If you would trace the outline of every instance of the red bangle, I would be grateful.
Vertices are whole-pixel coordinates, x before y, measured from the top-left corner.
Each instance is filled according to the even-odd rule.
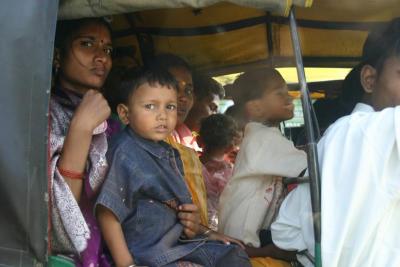
[[[71,179],[76,179],[80,180],[84,179],[84,173],[72,171],[63,169],[59,167],[58,166],[59,173],[64,177]]]

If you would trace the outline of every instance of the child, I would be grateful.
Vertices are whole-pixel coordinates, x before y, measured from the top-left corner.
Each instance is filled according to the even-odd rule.
[[[107,155],[110,167],[106,180],[96,204],[98,218],[103,234],[112,256],[117,266],[135,266],[135,263],[150,266],[192,266],[191,263],[206,266],[249,266],[247,256],[239,247],[206,240],[214,238],[210,230],[206,230],[194,239],[183,239],[183,227],[178,218],[178,212],[182,204],[192,203],[191,196],[182,174],[183,170],[182,163],[178,152],[169,145],[163,141],[174,130],[177,120],[177,84],[173,76],[166,71],[154,70],[142,70],[129,76],[122,84],[124,95],[124,103],[120,103],[117,107],[118,114],[122,122],[128,126],[113,142]],[[178,261],[190,262],[185,265]],[[230,238],[231,243],[236,241]]]
[[[193,85],[191,69],[188,63],[182,58],[172,54],[160,54],[153,59],[151,63],[154,67],[164,69],[173,75],[178,84],[178,102],[177,111],[178,115],[177,124],[174,131],[165,141],[179,151],[180,156],[183,163],[184,172],[184,176],[192,196],[193,203],[191,209],[193,210],[192,214],[200,213],[200,224],[207,225],[208,221],[207,214],[207,198],[203,175],[202,174],[202,165],[193,145],[195,140],[190,129],[186,126],[184,122],[189,112],[193,105]],[[195,220],[186,224],[186,225],[195,229],[198,225]],[[188,209],[191,208],[187,204]]]
[[[285,138],[278,128],[280,123],[293,117],[293,111],[294,107],[285,81],[275,69],[259,69],[242,74],[235,83],[242,90],[247,89],[247,99],[243,100],[244,109],[248,118],[251,122],[246,125],[244,136],[236,161],[233,175],[223,191],[220,199],[219,230],[228,235],[241,240],[250,247],[258,248],[260,244],[259,233],[261,229],[268,230],[284,195],[284,187],[282,183],[282,177],[296,177],[306,168],[306,156],[304,152],[296,149],[291,141]],[[259,253],[248,253],[252,256],[267,256]]]
[[[200,137],[203,148],[203,153],[200,159],[203,164],[203,172],[207,191],[209,227],[216,231],[218,223],[217,211],[220,195],[226,184],[232,175],[233,168],[233,164],[225,160],[225,155],[236,148],[236,142],[239,138],[239,133],[238,128],[235,122],[232,118],[222,114],[214,114],[202,120],[200,130]]]
[[[396,19],[383,31],[369,36],[364,49],[359,77],[364,93],[360,96],[358,86],[352,87],[353,95],[359,95],[358,102],[351,115],[341,118],[330,127],[318,144],[319,162],[321,170],[321,223],[322,229],[321,250],[323,266],[344,266],[349,267],[362,266],[366,267],[379,266],[391,267],[400,266],[400,184],[400,123],[400,19]],[[276,222],[271,226],[273,241],[278,247],[288,250],[308,250],[309,254],[314,255],[314,240],[309,185],[300,185],[288,197],[283,204]],[[299,256],[299,261],[306,266],[314,265],[304,257]]]
[[[196,73],[193,75],[194,97],[194,103],[185,121],[185,123],[189,128],[192,132],[199,132],[200,128],[201,120],[209,116],[218,112],[219,104],[220,100],[224,99],[225,93],[224,88],[215,80],[209,76],[201,74]]]

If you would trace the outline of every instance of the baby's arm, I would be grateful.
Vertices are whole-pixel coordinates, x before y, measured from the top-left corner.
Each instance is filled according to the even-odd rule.
[[[122,230],[121,225],[117,218],[109,209],[105,207],[100,204],[96,207],[97,216],[104,239],[110,251],[115,263],[117,267],[127,267],[134,264],[134,260],[128,249]]]

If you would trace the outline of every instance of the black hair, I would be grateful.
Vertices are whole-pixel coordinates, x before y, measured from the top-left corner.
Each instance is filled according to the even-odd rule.
[[[234,81],[233,88],[236,92],[234,102],[239,105],[243,104],[251,100],[261,98],[273,78],[278,77],[282,77],[278,71],[272,68],[261,68],[259,69],[251,70],[242,74]]]
[[[165,54],[160,54],[149,60],[148,67],[153,68],[162,68],[168,70],[171,68],[183,68],[189,71],[189,72],[193,72],[190,66],[187,61],[180,57],[176,55],[168,53],[163,53]]]
[[[215,80],[209,76],[203,74],[195,73],[193,75],[193,80],[194,92],[196,99],[197,100],[201,100],[207,97],[214,95],[218,95],[221,100],[225,97],[225,91],[221,84],[220,84]]]
[[[238,135],[239,130],[237,125],[234,119],[229,116],[222,114],[213,114],[206,118],[201,121],[201,125],[199,134],[204,144],[206,149],[215,149],[226,148],[233,143],[234,138]]]
[[[339,106],[342,111],[343,109],[343,115],[347,115],[351,113],[357,103],[360,102],[365,92],[361,83],[361,70],[365,63],[360,63],[351,70],[347,75],[344,80],[342,84],[341,92],[338,98]]]
[[[234,104],[227,109],[224,114],[233,118],[237,124],[239,128],[243,130],[247,121],[246,118],[244,109],[244,105],[240,105]]]
[[[344,115],[350,114],[357,103],[361,101],[365,93],[364,89],[361,83],[361,70],[366,65],[370,65],[377,70],[378,74],[382,71],[383,65],[386,59],[391,56],[394,55],[400,56],[400,17],[392,20],[389,24],[380,25],[372,30],[369,34],[363,46],[362,61],[351,70],[344,80],[342,85],[342,89],[338,99],[340,107],[342,110]]]
[[[348,114],[344,112],[339,103],[339,99],[337,98],[332,99],[326,98],[324,99],[319,99],[315,101],[313,105],[316,115],[321,132],[321,136],[322,135],[324,131],[339,118]]]
[[[379,75],[387,58],[394,56],[400,56],[400,18],[396,18],[391,21],[385,27],[381,27],[374,30],[370,33],[365,43],[363,48],[362,63],[370,65],[376,69]]]
[[[112,29],[110,23],[103,18],[81,18],[83,19],[67,20],[62,20],[57,22],[56,31],[55,41],[54,46],[59,49],[62,56],[67,53],[74,34],[78,31],[84,26],[91,23],[100,24],[106,27],[110,34],[112,39]]]
[[[141,68],[129,69],[122,75],[120,83],[117,89],[116,97],[115,102],[117,105],[121,103],[125,104],[129,104],[129,99],[133,92],[139,88],[143,84],[147,83],[151,86],[156,84],[170,88],[177,91],[178,90],[178,86],[177,82],[173,76],[169,72],[165,70],[160,68],[155,68],[143,67]]]

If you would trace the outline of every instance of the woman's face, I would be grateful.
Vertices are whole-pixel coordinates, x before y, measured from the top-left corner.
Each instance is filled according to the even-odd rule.
[[[190,129],[195,131],[199,131],[201,120],[213,114],[217,114],[220,100],[219,96],[215,94],[212,94],[200,100],[195,100],[193,106],[188,115],[185,122],[189,127]]]
[[[193,85],[192,76],[190,72],[186,69],[182,67],[173,67],[168,70],[174,76],[178,83],[178,125],[184,123],[187,116],[193,105]]]
[[[84,93],[90,89],[100,90],[103,85],[107,77],[112,66],[112,61],[111,57],[112,51],[112,46],[110,33],[106,26],[98,23],[87,23],[80,28],[72,37],[66,47],[65,54],[60,56],[60,73],[59,80],[62,87],[81,93]]]

